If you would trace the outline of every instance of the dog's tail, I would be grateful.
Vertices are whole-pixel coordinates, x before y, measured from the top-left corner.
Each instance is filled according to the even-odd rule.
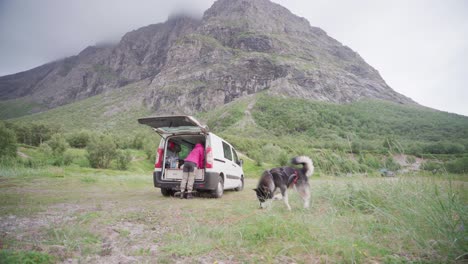
[[[302,164],[303,166],[303,168],[302,169],[304,174],[308,177],[309,177],[313,174],[314,170],[313,162],[312,161],[309,157],[305,156],[300,156],[293,158],[291,161],[291,163],[297,165]]]

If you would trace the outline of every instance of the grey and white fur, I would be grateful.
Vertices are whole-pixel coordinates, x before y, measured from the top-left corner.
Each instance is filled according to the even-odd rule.
[[[304,203],[304,208],[308,208],[310,204],[310,186],[307,179],[313,174],[314,168],[312,160],[306,156],[299,156],[292,159],[291,163],[295,165],[302,165],[302,168],[297,169],[289,166],[274,168],[263,172],[256,189],[254,190],[260,203],[260,208],[265,208],[267,200],[275,198],[275,192],[279,190],[288,209],[288,210],[292,210],[289,204],[287,190],[293,186],[303,199]]]

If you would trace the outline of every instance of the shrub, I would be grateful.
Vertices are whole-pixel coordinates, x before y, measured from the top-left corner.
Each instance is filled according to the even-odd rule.
[[[384,140],[382,146],[389,151],[393,153],[404,153],[403,148],[399,141],[395,136],[391,135],[392,136],[387,136]]]
[[[63,155],[63,165],[70,165],[74,160],[76,156],[71,152],[67,150]]]
[[[65,138],[62,134],[54,134],[51,138],[51,139],[47,141],[47,143],[51,148],[54,156],[57,157],[61,156],[66,151],[69,146]]]
[[[117,151],[116,155],[117,165],[118,169],[123,170],[127,170],[130,163],[132,159],[131,152],[128,150],[121,150],[121,149]]]
[[[468,157],[464,157],[464,158],[457,159],[446,164],[447,171],[453,173],[468,173]]]
[[[52,162],[53,165],[57,166],[61,166],[65,164],[64,154],[66,150],[67,150],[69,146],[65,138],[62,134],[55,134],[45,143],[41,144],[42,149],[44,154],[46,158],[52,156],[53,161]],[[67,159],[67,165],[69,164]],[[48,154],[50,153],[51,155]]]
[[[415,155],[417,156],[422,154],[423,152],[424,154],[424,145],[421,143],[417,142],[415,143],[411,143],[407,148],[407,149],[406,153],[409,154]]]
[[[67,141],[70,146],[76,148],[85,148],[87,145],[90,139],[90,133],[87,131],[83,131],[85,130],[78,132],[74,132],[66,136],[67,140]]]
[[[143,149],[143,148],[145,144],[145,135],[142,133],[137,133],[134,137],[132,141],[131,147],[135,149]]]
[[[156,150],[157,152],[156,148],[150,145],[145,145],[144,147],[144,151],[148,160],[153,161],[155,161],[156,155]]]
[[[422,163],[421,165],[421,169],[428,171],[436,172],[442,169],[443,168],[443,164],[435,162],[429,161]]]
[[[248,152],[248,156],[250,156],[254,161],[255,159],[255,165],[258,166],[262,166],[262,165],[264,162],[264,157],[261,152],[257,150],[253,150]]]
[[[132,147],[133,143],[133,139],[127,136],[123,135],[112,135],[114,142],[115,143],[117,148],[119,149],[123,149],[134,148]]]
[[[90,163],[91,167],[96,168],[108,168],[112,160],[116,154],[116,145],[113,140],[112,136],[102,134],[92,137],[86,149],[87,149],[88,154],[87,156]]]
[[[32,135],[31,126],[26,125],[22,124],[12,124],[12,128],[13,128],[16,135],[17,140],[20,144],[21,143],[29,145],[32,145]]]
[[[42,143],[39,147],[39,152],[41,152],[45,157],[49,157],[53,155],[53,151],[51,147],[50,147],[48,143]]]
[[[359,163],[363,164],[371,168],[376,169],[383,167],[378,157],[373,156],[375,155],[368,154],[364,154],[366,155],[362,155],[359,160]]]
[[[385,161],[384,164],[385,167],[390,170],[395,171],[399,170],[401,168],[400,164],[396,163],[392,156],[388,156]]]
[[[465,150],[465,146],[457,143],[447,142],[437,142],[437,143],[426,145],[424,148],[424,152],[434,154],[454,154],[463,153]]]
[[[261,148],[261,155],[263,156],[263,160],[269,162],[273,163],[278,161],[281,152],[283,152],[283,150],[279,146],[269,143],[268,143]]]
[[[56,133],[59,129],[57,128],[48,126],[44,124],[32,124],[30,129],[31,131],[31,144],[34,146],[38,146],[44,142],[50,139],[54,133]]]
[[[3,122],[0,122],[0,157],[6,156],[11,157],[15,157],[16,155],[16,137],[14,131],[6,127]]]
[[[288,155],[285,151],[281,151],[278,157],[277,161],[280,166],[285,166],[289,164],[290,160],[290,159]]]

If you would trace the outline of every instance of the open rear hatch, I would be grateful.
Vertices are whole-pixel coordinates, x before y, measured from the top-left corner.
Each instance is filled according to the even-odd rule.
[[[192,116],[181,116],[163,116],[143,118],[138,119],[138,122],[141,124],[147,125],[153,128],[159,134],[164,137],[171,135],[175,135],[181,133],[191,133],[198,134],[202,133],[205,134],[209,132],[207,125],[203,125]]]

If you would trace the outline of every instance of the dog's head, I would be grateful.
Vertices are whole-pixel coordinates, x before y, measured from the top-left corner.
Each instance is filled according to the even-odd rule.
[[[260,208],[266,208],[265,203],[267,199],[272,199],[273,197],[273,192],[270,191],[268,187],[262,186],[260,186],[254,190],[260,203]]]

